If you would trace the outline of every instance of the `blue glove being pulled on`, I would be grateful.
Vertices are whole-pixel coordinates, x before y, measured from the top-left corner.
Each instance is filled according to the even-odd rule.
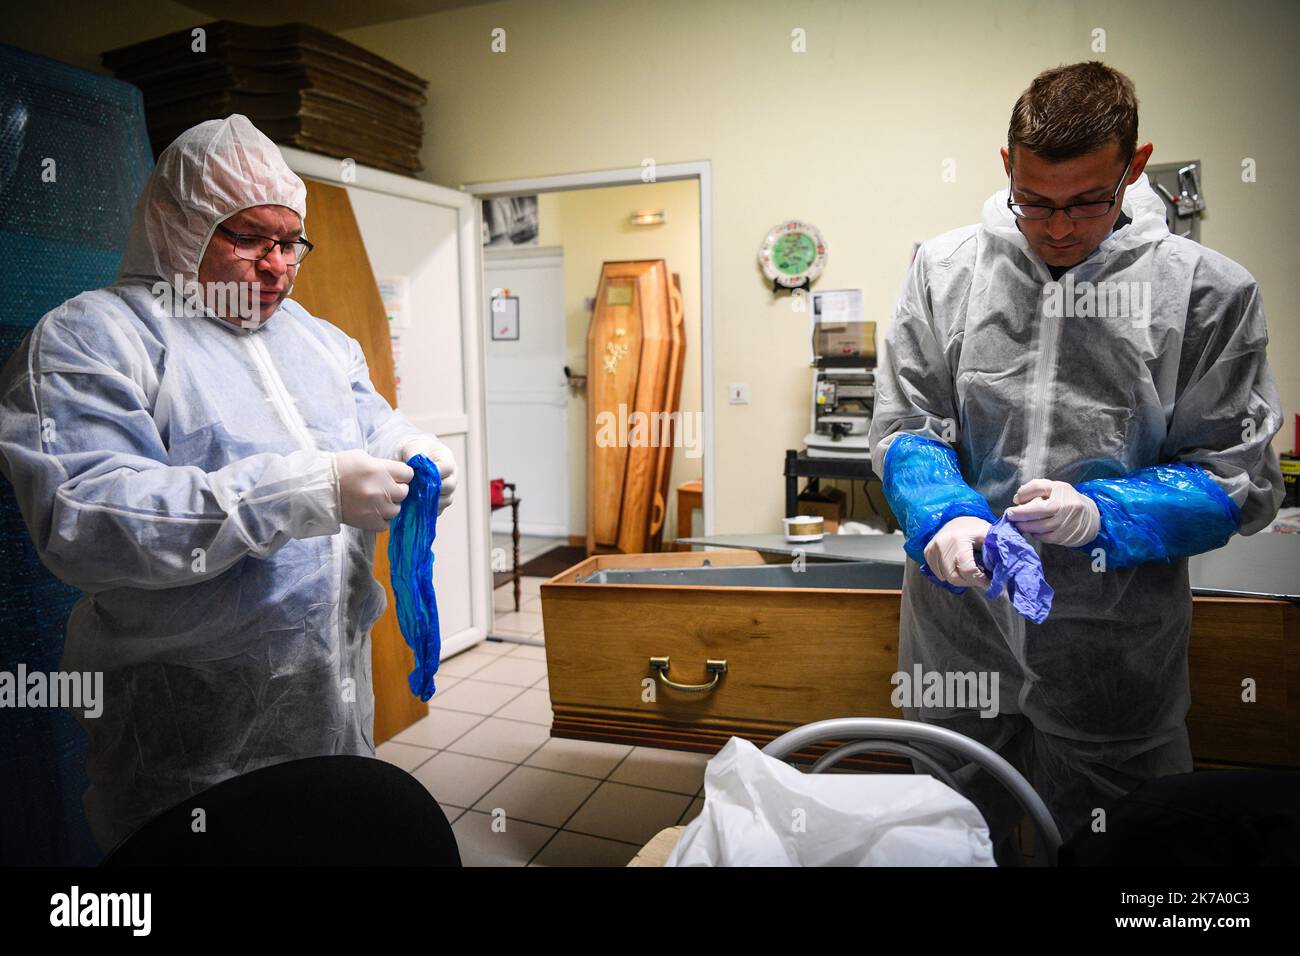
[[[991,579],[985,595],[990,599],[996,599],[1005,588],[1015,610],[1027,619],[1039,625],[1048,617],[1055,592],[1046,581],[1041,560],[1032,546],[1017,530],[1013,522],[1004,514],[986,533],[982,547],[980,561]]]
[[[432,547],[435,539],[442,485],[439,469],[423,454],[416,454],[408,463],[414,474],[398,514],[392,521],[389,543],[390,578],[396,600],[399,625],[405,641],[414,650],[415,668],[409,676],[409,687],[423,701],[428,701],[435,691],[434,676],[439,667],[441,650],[439,618],[432,576],[434,558]]]

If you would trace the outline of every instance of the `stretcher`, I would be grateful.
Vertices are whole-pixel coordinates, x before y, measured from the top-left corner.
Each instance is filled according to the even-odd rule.
[[[949,756],[978,765],[1004,786],[1024,809],[1034,830],[1034,862],[1041,865],[1055,865],[1062,842],[1059,829],[1042,799],[1018,770],[990,748],[960,733],[925,723],[889,718],[837,718],[806,724],[779,737],[761,749],[764,755],[782,760],[815,744],[828,741],[844,741],[817,759],[805,772],[812,774],[828,772],[845,758],[864,753],[888,753],[907,757],[958,793],[963,792],[938,757]],[[629,865],[636,866],[659,866],[666,861],[685,827],[675,827],[662,831],[643,848]]]

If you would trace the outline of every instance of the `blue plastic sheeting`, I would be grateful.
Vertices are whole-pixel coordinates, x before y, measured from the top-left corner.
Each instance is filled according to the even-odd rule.
[[[135,202],[153,166],[140,91],[126,83],[0,44],[0,262],[0,366],[5,362],[42,315],[81,292],[111,284],[117,270]],[[87,865],[101,858],[84,818],[86,736],[71,715],[48,707],[0,710],[0,865]],[[66,619],[80,593],[56,580],[38,560],[10,484],[0,478],[0,669],[13,673],[21,662],[29,672],[54,672],[62,656]]]
[[[921,436],[904,434],[892,442],[886,455],[882,484],[885,496],[905,535],[904,551],[920,566],[921,573],[932,581],[955,593],[963,593],[965,589],[939,580],[925,563],[924,550],[935,533],[951,519],[963,516],[979,517],[993,523],[996,519],[985,499],[963,480],[955,452],[947,445]]]
[[[434,676],[440,664],[441,643],[436,597],[432,579],[434,559],[432,548],[435,539],[441,478],[436,466],[425,455],[416,455],[406,463],[416,471],[399,513],[392,521],[388,550],[392,585],[396,599],[399,625],[404,638],[415,654],[415,668],[409,676],[409,684],[413,694],[427,702],[435,692]]]
[[[1223,547],[1240,525],[1240,509],[1199,465],[1182,463],[1159,465],[1141,469],[1121,478],[1092,480],[1079,484],[1076,489],[1096,502],[1100,515],[1100,532],[1095,540],[1075,550],[1090,552],[1100,547],[1105,552],[1107,567],[1130,567],[1146,562],[1171,560]]]
[[[993,524],[985,538],[979,560],[991,579],[984,596],[991,600],[996,599],[1006,590],[1015,610],[1028,620],[1040,625],[1049,615],[1055,593],[1046,580],[1041,560],[1034,548],[1019,532],[1005,514]]]

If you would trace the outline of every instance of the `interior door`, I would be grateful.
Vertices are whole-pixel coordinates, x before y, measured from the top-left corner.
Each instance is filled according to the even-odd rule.
[[[484,257],[484,327],[493,331],[485,344],[488,424],[488,459],[491,478],[502,477],[515,484],[520,500],[520,524],[523,534],[561,538],[569,535],[569,467],[567,423],[568,393],[564,375],[565,327],[563,252],[558,248],[486,249]],[[493,323],[492,302],[495,291],[507,292],[511,302],[510,323]],[[502,533],[511,532],[511,511],[504,508],[493,515],[492,531]]]

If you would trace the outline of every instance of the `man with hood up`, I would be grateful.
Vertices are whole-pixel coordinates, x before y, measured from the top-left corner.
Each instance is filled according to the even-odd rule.
[[[190,128],[164,151],[136,207],[124,257],[114,285],[77,296],[42,317],[0,375],[0,470],[10,479],[41,560],[61,580],[86,592],[69,616],[62,670],[104,673],[104,708],[97,720],[78,715],[89,735],[87,814],[95,839],[106,852],[156,814],[227,778],[285,760],[317,755],[374,753],[369,632],[385,605],[384,589],[373,577],[374,538],[397,513],[414,471],[404,462],[422,452],[440,469],[444,509],[455,490],[454,459],[445,444],[415,426],[374,391],[359,343],[288,298],[310,243],[304,235],[306,190],[273,143],[240,114]]]
[[[904,714],[966,734],[999,752],[1029,778],[1067,839],[1087,826],[1104,826],[1104,810],[1147,778],[1192,770],[1185,718],[1190,704],[1187,655],[1192,606],[1187,557],[1268,526],[1284,493],[1272,439],[1281,426],[1280,400],[1266,358],[1267,334],[1260,293],[1252,276],[1235,262],[1167,229],[1164,206],[1143,175],[1153,144],[1138,145],[1137,102],[1129,78],[1097,61],[1061,67],[1040,74],[1015,104],[1002,159],[1010,185],[987,201],[981,224],[955,230],[921,244],[902,289],[878,374],[876,409],[869,437],[873,462],[908,541],[900,626],[900,670],[998,675],[1001,712],[989,718],[952,702],[940,707],[904,708]],[[1048,619],[1036,624],[1017,614],[1005,596],[990,601],[978,554],[997,513],[1034,543],[1055,598]],[[1021,810],[988,775],[968,764],[953,776],[983,811],[1002,853]]]

